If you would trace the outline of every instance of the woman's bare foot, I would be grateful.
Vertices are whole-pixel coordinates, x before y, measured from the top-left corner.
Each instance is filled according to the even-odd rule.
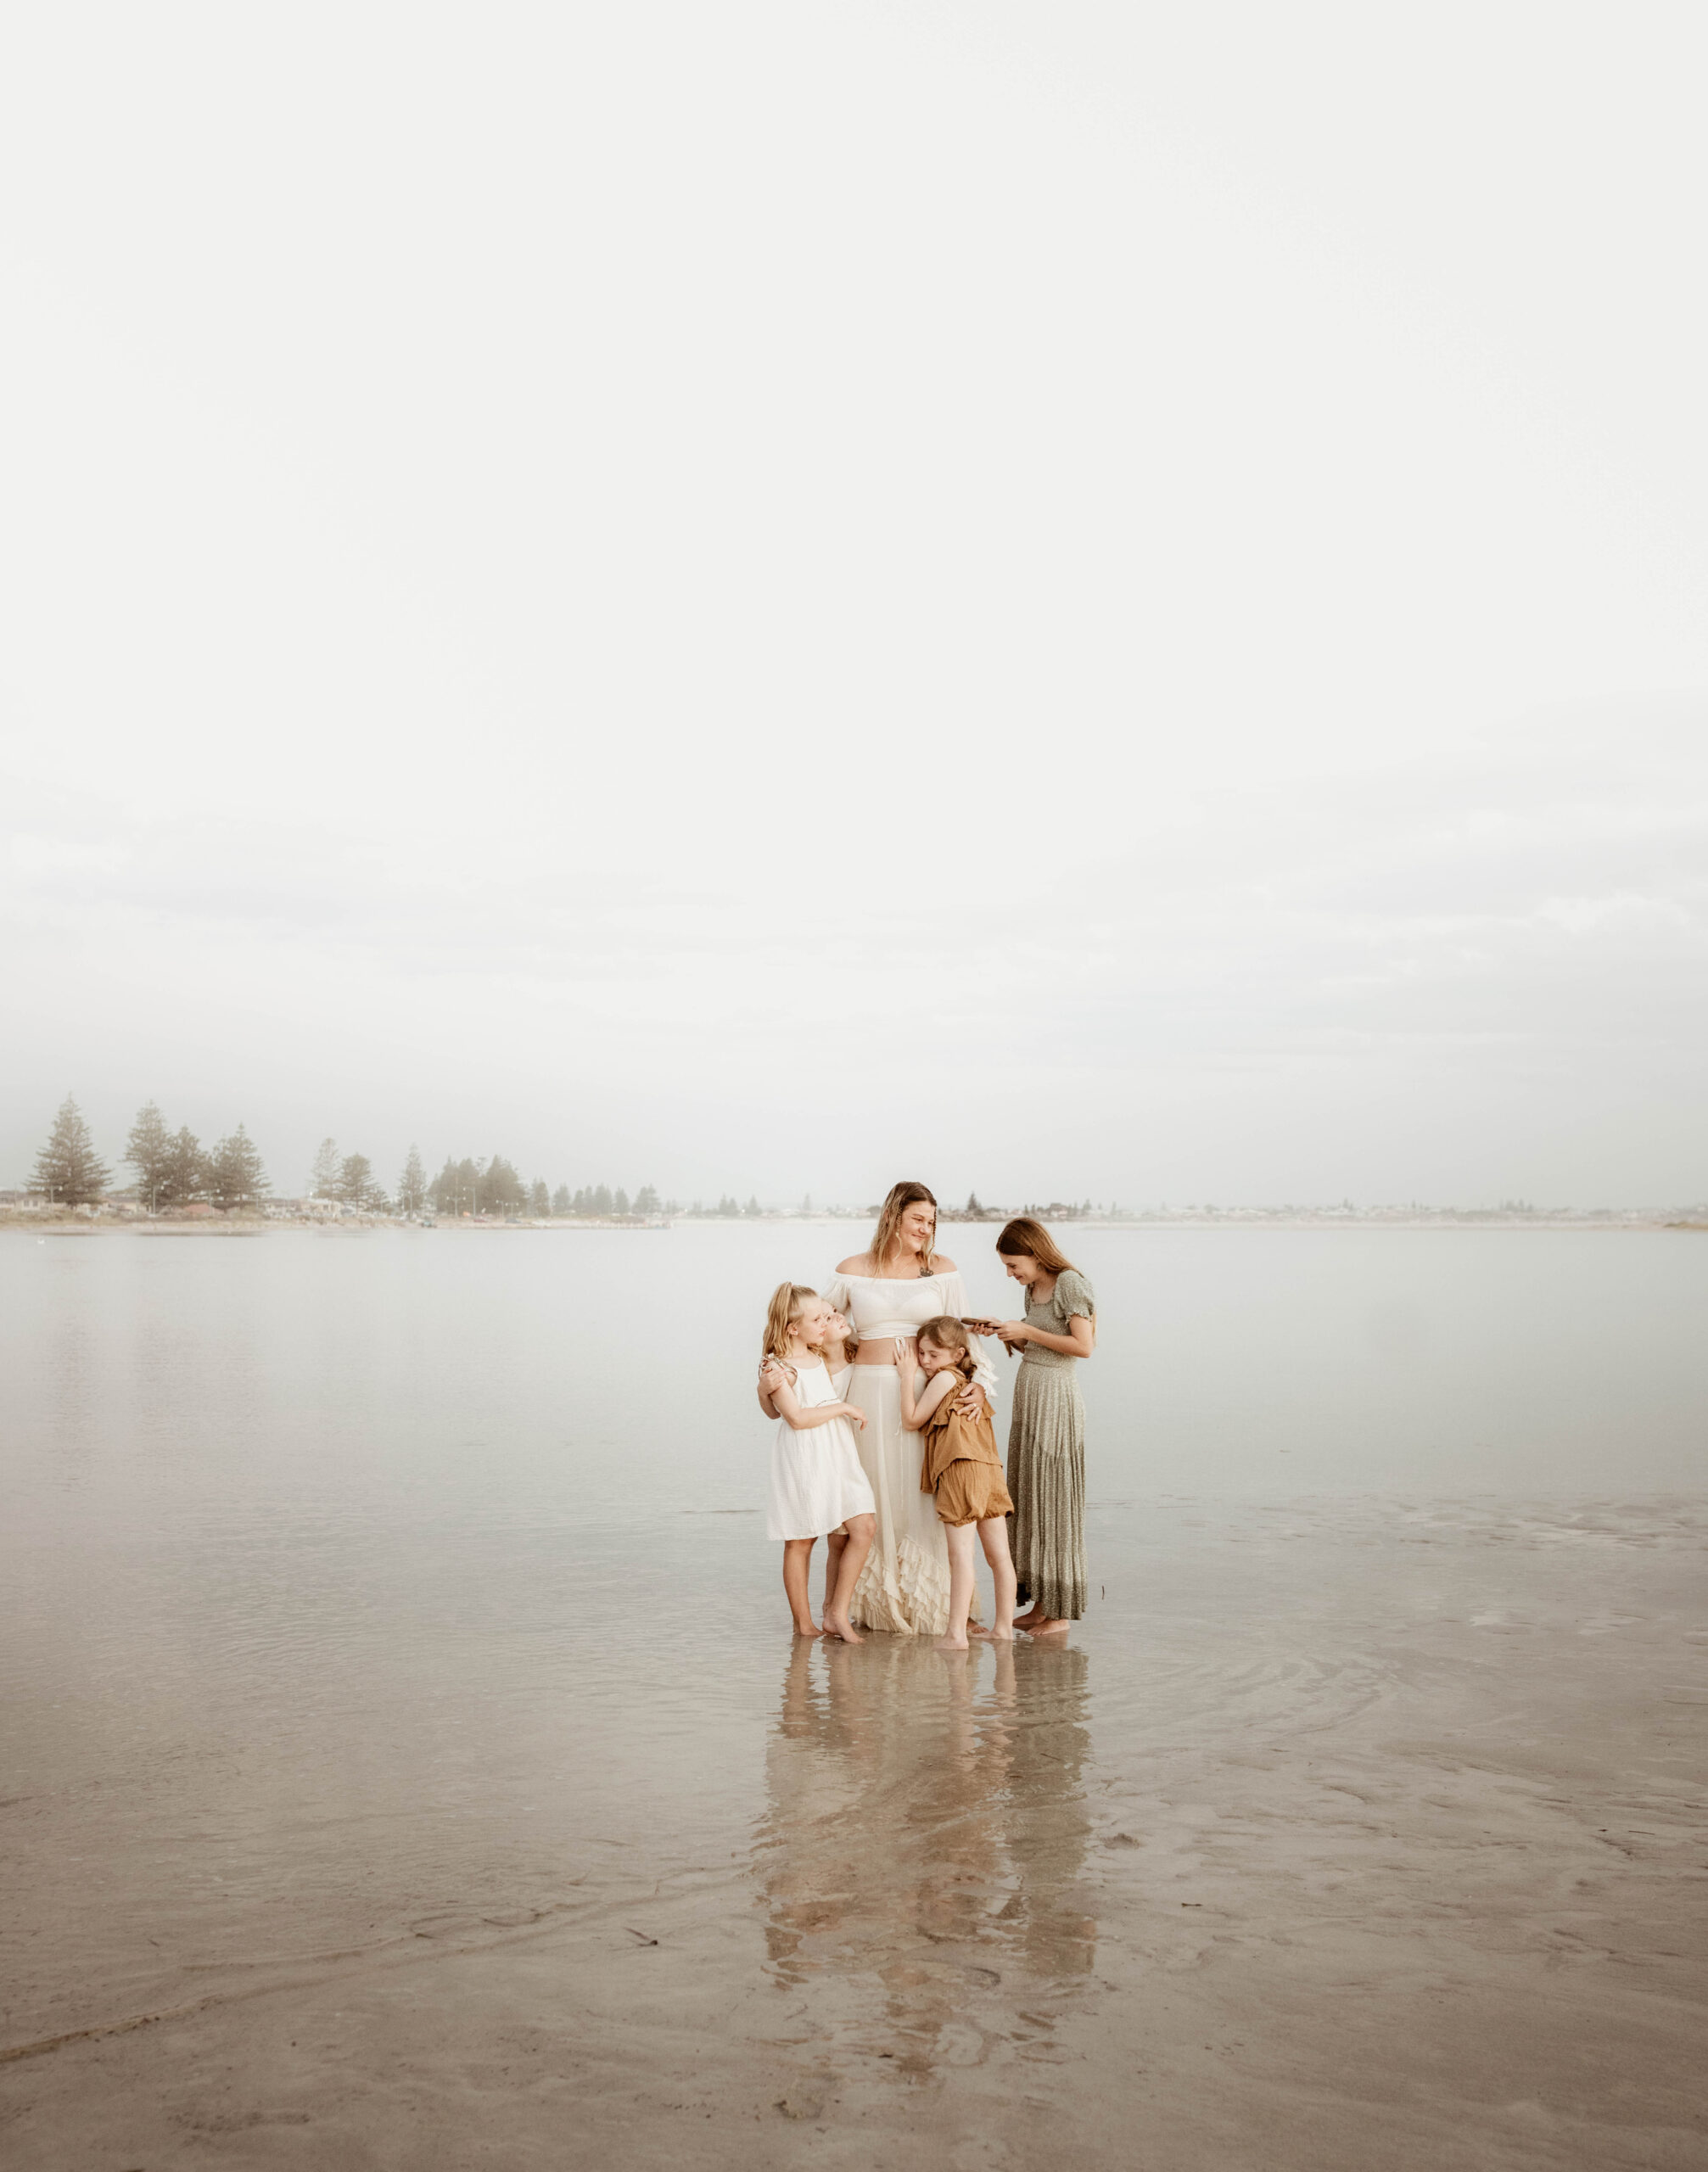
[[[1071,1625],[1067,1618],[1053,1618],[1045,1616],[1027,1620],[1016,1619],[1016,1627],[1025,1626],[1028,1634],[1034,1637],[1066,1632]]]
[[[1044,1618],[1039,1606],[1034,1604],[1025,1612],[1015,1617],[1014,1627],[1029,1630],[1036,1621]]]
[[[796,1636],[804,1638],[818,1637],[826,1632],[809,1618],[804,1621],[798,1620],[793,1622],[793,1632]]]
[[[955,1651],[966,1652],[971,1649],[966,1637],[958,1637],[946,1635],[936,1641],[933,1649],[939,1651]]]
[[[851,1644],[862,1643],[867,1640],[854,1629],[848,1620],[826,1614],[822,1634]]]

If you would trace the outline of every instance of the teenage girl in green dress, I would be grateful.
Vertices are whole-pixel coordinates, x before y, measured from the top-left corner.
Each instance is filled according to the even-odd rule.
[[[1085,1418],[1078,1366],[1095,1347],[1095,1302],[1090,1284],[1063,1255],[1044,1225],[1028,1217],[1009,1221],[998,1237],[996,1249],[1005,1271],[1026,1292],[1025,1318],[1001,1323],[969,1320],[968,1326],[998,1335],[1007,1349],[1022,1353],[1013,1397],[1006,1478],[1013,1500],[1012,1550],[1021,1598],[1032,1604],[1014,1624],[1035,1636],[1063,1632],[1086,1610],[1087,1580],[1084,1535]]]

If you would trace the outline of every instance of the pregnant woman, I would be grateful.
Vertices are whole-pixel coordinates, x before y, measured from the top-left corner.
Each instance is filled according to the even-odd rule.
[[[938,1207],[932,1193],[921,1183],[894,1184],[883,1204],[870,1251],[843,1260],[820,1295],[848,1318],[860,1338],[846,1397],[866,1413],[868,1424],[857,1438],[860,1460],[876,1500],[877,1534],[854,1593],[850,1610],[854,1623],[883,1632],[941,1637],[948,1627],[949,1593],[948,1549],[933,1497],[920,1489],[923,1436],[904,1430],[894,1354],[897,1339],[911,1340],[924,1323],[942,1314],[963,1318],[968,1304],[963,1279],[954,1262],[933,1251]],[[977,1377],[994,1401],[995,1371],[981,1358]]]
[[[977,1323],[1023,1354],[1014,1390],[1006,1478],[1016,1510],[1011,1521],[1012,1550],[1021,1598],[1033,1603],[1015,1623],[1035,1636],[1061,1632],[1084,1613],[1088,1589],[1084,1537],[1085,1424],[1077,1367],[1095,1347],[1095,1302],[1091,1286],[1060,1251],[1047,1230],[1031,1217],[1010,1220],[997,1239],[997,1252],[1008,1275],[1022,1285],[1027,1299],[1024,1320]]]

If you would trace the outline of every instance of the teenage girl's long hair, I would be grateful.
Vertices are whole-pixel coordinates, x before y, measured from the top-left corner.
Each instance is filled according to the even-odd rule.
[[[1025,1217],[1009,1220],[996,1240],[995,1248],[1000,1256],[1032,1257],[1051,1276],[1079,1270],[1063,1255],[1045,1228],[1033,1218]]]
[[[975,1378],[977,1363],[963,1323],[955,1316],[939,1316],[924,1324],[917,1331],[917,1341],[927,1341],[951,1355],[952,1366],[969,1383]]]
[[[811,1288],[785,1282],[777,1286],[770,1302],[764,1335],[763,1355],[787,1364],[790,1329],[807,1302],[815,1299],[818,1293]]]
[[[881,1277],[888,1251],[899,1246],[901,1218],[910,1206],[923,1201],[932,1209],[932,1230],[924,1254],[924,1273],[929,1274],[934,1271],[936,1219],[938,1203],[929,1189],[919,1182],[904,1181],[893,1184],[883,1202],[871,1250],[875,1272]]]

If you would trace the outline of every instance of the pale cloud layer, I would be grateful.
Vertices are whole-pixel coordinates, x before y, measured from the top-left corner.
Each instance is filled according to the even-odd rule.
[[[789,7],[560,10],[57,11],[10,36],[0,92],[5,781],[7,1016],[0,1178],[20,1174],[56,1101],[75,1087],[109,1148],[145,1094],[206,1133],[244,1118],[285,1186],[328,1130],[377,1160],[499,1150],[551,1178],[865,1199],[902,1168],[1000,1196],[1691,1200],[1708,1195],[1708,427],[1700,227],[1708,160],[1688,99],[1703,50],[1693,10],[1449,9],[1381,28],[1363,10]]]

